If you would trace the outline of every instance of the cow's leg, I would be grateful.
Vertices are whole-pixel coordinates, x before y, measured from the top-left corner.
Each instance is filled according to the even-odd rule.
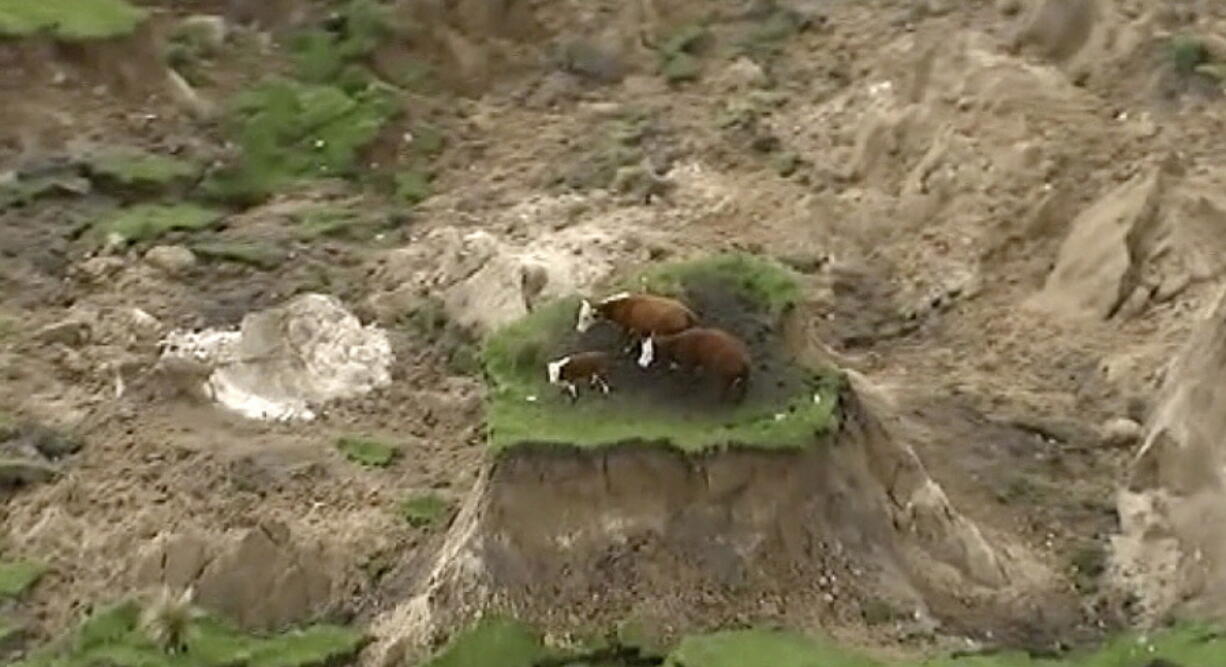
[[[569,397],[572,404],[576,402],[578,398],[578,391],[576,385],[572,382],[567,382],[565,386],[565,390]]]
[[[598,388],[606,395],[610,393],[610,388],[606,381],[599,374],[594,374],[591,379],[591,383],[594,388]]]

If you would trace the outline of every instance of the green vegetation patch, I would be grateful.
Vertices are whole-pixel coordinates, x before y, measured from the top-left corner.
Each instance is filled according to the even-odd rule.
[[[338,20],[344,23],[343,31],[311,30],[296,34],[289,44],[298,78],[311,83],[340,83],[344,88],[348,82],[360,87],[374,78],[362,65],[386,39],[394,35],[391,7],[373,0],[350,0],[341,5],[336,14]]]
[[[446,516],[450,508],[450,504],[435,493],[426,493],[407,498],[398,505],[398,512],[412,527],[426,527],[436,524]]]
[[[123,0],[58,0],[43,2],[28,0],[0,0],[0,36],[23,37],[45,32],[60,40],[75,41],[111,38],[131,34],[146,19],[147,11],[136,7]]]
[[[35,652],[14,667],[85,667],[104,664],[119,667],[311,667],[344,663],[353,658],[366,641],[362,633],[343,627],[318,625],[267,637],[244,634],[228,623],[199,611],[190,614],[172,651],[160,644],[141,623],[141,606],[133,601],[125,601],[100,610],[84,621],[73,634]]]
[[[764,629],[739,629],[685,637],[663,660],[663,667],[1142,667],[1146,665],[1170,664],[1185,667],[1216,665],[1226,653],[1226,635],[1204,626],[1187,625],[1159,631],[1149,636],[1133,633],[1122,634],[1096,650],[1077,652],[1061,658],[1034,658],[1017,651],[913,661],[882,661],[835,644],[826,639],[784,630]],[[538,633],[514,621],[501,618],[483,621],[457,637],[425,667],[544,667],[548,665],[619,665],[660,664],[653,660],[586,660],[546,649]]]
[[[839,648],[831,644],[791,632],[754,629],[721,632],[685,638],[663,664],[670,667],[877,667],[880,663]]]
[[[135,148],[108,148],[87,161],[86,166],[92,178],[106,185],[147,189],[155,189],[190,180],[198,176],[201,172],[199,165],[175,157],[151,153]]]
[[[247,265],[262,270],[271,270],[276,268],[285,261],[287,254],[285,250],[267,242],[223,241],[192,243],[190,249],[197,255],[207,260],[215,260],[232,262]]]
[[[24,561],[0,562],[0,599],[18,597],[31,587],[48,571],[48,567],[40,563]]]
[[[400,453],[399,448],[375,439],[363,437],[346,436],[338,439],[337,447],[346,458],[351,461],[367,467],[386,467],[391,464]]]
[[[736,404],[718,402],[709,378],[692,379],[658,368],[642,371],[628,354],[620,358],[609,379],[614,391],[606,396],[580,386],[581,398],[572,404],[558,387],[547,384],[546,363],[576,351],[596,349],[617,353],[623,345],[613,324],[600,324],[582,335],[574,331],[580,300],[577,296],[551,302],[487,338],[481,355],[491,390],[486,401],[489,445],[496,451],[519,444],[551,444],[588,447],[647,442],[666,444],[688,452],[728,446],[768,448],[804,448],[837,424],[837,400],[844,381],[836,371],[801,368],[787,357],[776,329],[782,313],[799,297],[799,288],[789,270],[774,262],[746,255],[730,254],[657,267],[624,281],[623,285],[679,296],[695,307],[705,324],[733,330],[749,342],[755,359],[745,400]]]
[[[541,635],[525,625],[503,617],[487,617],[473,627],[458,635],[435,657],[426,663],[423,667],[533,667],[552,654],[543,645]]]
[[[362,151],[374,140],[385,123],[400,112],[394,93],[384,86],[371,85],[351,95],[337,86],[308,84],[285,80],[274,80],[239,95],[227,116],[226,133],[241,149],[241,157],[234,163],[212,175],[204,183],[205,192],[214,199],[241,204],[257,203],[276,190],[305,179],[351,177],[358,173]]]
[[[103,238],[115,237],[128,243],[152,241],[172,231],[198,231],[211,228],[220,223],[224,216],[222,212],[192,204],[176,204],[172,205],[152,204],[142,204],[123,209],[99,221],[95,227]]]
[[[636,287],[655,293],[677,296],[683,295],[690,284],[719,284],[733,290],[746,300],[758,306],[771,316],[779,316],[795,304],[801,295],[797,274],[781,263],[743,253],[724,253],[700,259],[670,263],[646,271],[636,278],[637,285],[626,285],[627,288]]]

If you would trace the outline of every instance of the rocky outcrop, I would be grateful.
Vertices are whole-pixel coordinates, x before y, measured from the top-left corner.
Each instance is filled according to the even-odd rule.
[[[1121,533],[1114,540],[1112,573],[1115,582],[1138,601],[1135,610],[1144,622],[1156,622],[1169,613],[1190,613],[1200,616],[1226,616],[1226,448],[1226,387],[1221,380],[1226,372],[1226,297],[1223,293],[1167,370],[1158,406],[1147,428],[1146,438],[1132,465],[1128,485],[1118,493]]]
[[[200,533],[161,534],[143,549],[133,572],[133,582],[138,587],[165,586],[173,590],[194,589],[194,598],[202,607],[231,619],[250,630],[268,631],[307,621],[335,608],[338,593],[347,570],[346,561],[320,544],[306,544],[293,538],[285,525],[273,522],[220,536]]]

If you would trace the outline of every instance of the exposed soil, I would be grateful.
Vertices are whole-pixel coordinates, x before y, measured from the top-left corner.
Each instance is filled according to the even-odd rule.
[[[418,28],[371,56],[381,73],[424,59],[437,71],[363,157],[364,164],[407,165],[416,153],[405,129],[429,121],[446,139],[431,165],[433,195],[412,209],[353,183],[324,181],[293,188],[204,232],[173,232],[155,244],[268,243],[285,252],[271,267],[212,258],[172,271],[145,254],[153,243],[104,250],[84,229],[128,195],[95,187],[83,194],[60,165],[87,144],[130,145],[210,163],[231,153],[218,122],[168,89],[156,45],[189,10],[226,13],[233,33],[196,92],[222,102],[270,72],[290,72],[283,38],[320,17],[288,3],[154,2],[155,20],[135,38],[76,48],[29,41],[0,43],[0,175],[48,170],[64,181],[55,193],[0,210],[0,412],[79,433],[85,447],[54,462],[61,474],[51,482],[0,490],[0,555],[40,559],[53,569],[12,611],[36,642],[55,636],[88,608],[154,582],[210,582],[200,599],[211,604],[247,583],[209,572],[206,562],[241,563],[251,553],[329,564],[325,583],[295,597],[283,580],[252,590],[277,599],[253,626],[328,618],[368,624],[377,640],[365,659],[373,663],[441,641],[480,604],[507,605],[564,636],[638,615],[670,621],[669,632],[778,619],[890,654],[918,654],[972,641],[1051,649],[1185,611],[1219,615],[1224,597],[1198,555],[1219,548],[1193,538],[1197,503],[1215,504],[1217,483],[1194,475],[1217,442],[1193,431],[1175,433],[1201,445],[1169,448],[1154,434],[1132,483],[1145,512],[1116,497],[1143,438],[1217,409],[1195,358],[1166,373],[1202,312],[1215,302],[1226,266],[1226,112],[1216,80],[1172,64],[1171,36],[1197,34],[1221,61],[1226,10],[1216,4],[1121,0],[1090,2],[790,2],[807,28],[733,52],[771,8],[703,3],[416,3]],[[411,300],[472,287],[504,307],[459,323],[476,330],[566,289],[589,292],[618,269],[736,247],[784,259],[805,271],[801,334],[816,355],[850,368],[865,435],[837,438],[800,457],[732,452],[694,460],[658,451],[528,452],[494,462],[482,443],[482,381],[453,364],[453,348],[409,325]],[[246,421],[169,387],[154,374],[159,337],[171,330],[229,325],[300,292],[324,292],[388,327],[396,359],[389,388],[325,406],[310,424]],[[696,81],[666,82],[654,46],[704,16],[715,39]],[[366,239],[304,239],[293,212],[314,206],[369,213],[382,222]],[[722,317],[735,309],[712,294],[693,294],[698,310],[753,342],[763,377],[791,376],[759,322]],[[402,447],[403,454],[385,469],[357,467],[335,449],[337,437],[366,433]],[[448,526],[414,528],[395,514],[400,499],[430,490],[457,508]],[[613,377],[619,392],[701,404],[689,389],[627,366]],[[445,243],[477,230],[521,251],[470,252]],[[558,62],[556,47],[573,39],[601,47]],[[544,291],[524,287],[529,260],[547,266]],[[1120,531],[1134,539],[1115,565],[1102,565]],[[864,611],[879,599],[902,613],[886,622]],[[604,327],[558,352],[607,344]],[[792,392],[791,379],[754,385],[756,392]],[[1174,537],[1142,539],[1160,515]],[[625,141],[626,118],[651,120]],[[561,178],[589,167],[612,178]],[[1197,400],[1178,398],[1183,377],[1195,388]],[[479,545],[480,561],[457,557]]]

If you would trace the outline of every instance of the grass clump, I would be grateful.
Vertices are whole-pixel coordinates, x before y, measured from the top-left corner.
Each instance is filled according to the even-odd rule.
[[[437,656],[425,663],[423,667],[533,667],[551,654],[543,645],[542,636],[521,623],[502,617],[488,617],[454,638]]]
[[[295,36],[290,42],[297,78],[312,83],[339,83],[343,88],[354,90],[373,80],[374,76],[363,65],[376,48],[395,33],[390,6],[372,0],[350,0],[341,6],[334,16],[335,21],[343,25],[342,29],[333,31],[320,29],[305,31]]]
[[[178,158],[150,153],[136,148],[113,148],[101,152],[86,163],[87,171],[94,180],[105,185],[141,189],[156,189],[193,179],[199,175],[200,169],[198,165]]]
[[[106,240],[115,239],[120,242],[129,243],[152,241],[172,231],[198,231],[211,228],[218,224],[224,216],[220,211],[191,204],[142,204],[119,210],[114,214],[99,221],[95,227]]]
[[[399,454],[399,448],[375,439],[363,437],[346,436],[338,439],[337,447],[346,458],[351,461],[367,467],[388,467]]]
[[[880,663],[839,648],[833,645],[792,632],[751,629],[721,632],[685,638],[664,662],[665,667],[818,667],[878,667]]]
[[[398,512],[411,527],[425,527],[434,525],[445,517],[450,507],[448,502],[433,492],[413,496],[402,501],[398,506]]]
[[[1172,63],[1176,71],[1185,75],[1190,75],[1200,66],[1208,62],[1209,58],[1208,51],[1203,41],[1195,37],[1186,35],[1177,35],[1170,40],[1169,50]]]
[[[126,600],[99,610],[83,622],[73,634],[36,651],[17,665],[21,667],[82,667],[105,664],[120,667],[312,667],[345,662],[353,658],[366,640],[361,633],[339,626],[319,625],[266,637],[243,633],[224,621],[200,611],[179,597],[168,606],[156,604],[144,607],[135,600]],[[173,637],[165,633],[173,628]]]
[[[285,261],[287,254],[284,250],[272,244],[257,242],[202,242],[189,245],[191,249],[196,255],[208,260],[214,260],[232,262],[249,266],[261,270],[273,270],[279,266]]]
[[[315,239],[323,237],[355,239],[371,237],[384,224],[371,214],[337,207],[323,206],[304,210],[290,216],[297,225],[297,237],[304,239]]]
[[[781,263],[743,253],[724,253],[704,258],[667,264],[647,271],[639,276],[635,287],[662,294],[681,295],[688,284],[707,284],[714,281],[728,285],[748,301],[758,304],[771,316],[779,316],[793,306],[801,295],[796,273]]]
[[[21,595],[31,587],[48,571],[48,567],[40,563],[22,560],[23,561],[0,562],[0,599],[17,597]]]
[[[681,26],[665,39],[659,50],[659,72],[670,84],[696,80],[702,75],[702,63],[698,56],[710,40],[710,33],[705,27],[693,24]]]
[[[215,199],[242,204],[257,203],[275,191],[302,179],[351,177],[358,172],[360,153],[374,140],[385,123],[399,112],[394,95],[382,86],[371,86],[351,95],[337,86],[308,84],[285,80],[274,80],[239,95],[227,118],[226,133],[241,149],[241,158],[213,175],[205,183],[205,192]]]
[[[844,380],[832,371],[813,372],[779,358],[769,342],[754,354],[764,363],[770,359],[774,369],[759,381],[763,387],[785,382],[787,389],[710,410],[689,410],[630,391],[615,391],[609,397],[568,403],[546,379],[545,363],[565,353],[575,342],[574,324],[580,298],[571,296],[546,305],[487,338],[481,356],[491,389],[487,399],[487,423],[490,447],[497,450],[525,443],[548,443],[582,447],[597,447],[629,442],[661,442],[689,452],[731,445],[765,448],[803,448],[813,443],[815,437],[836,427],[838,398]],[[791,271],[771,261],[733,254],[661,266],[624,281],[622,289],[645,289],[654,293],[682,295],[696,288],[712,294],[740,296],[745,317],[773,327],[781,315],[800,295]]]
[[[45,32],[62,41],[81,41],[119,37],[133,33],[148,15],[146,10],[138,8],[123,0],[59,0],[44,2],[25,0],[0,0],[0,35],[15,37],[26,37]]]

